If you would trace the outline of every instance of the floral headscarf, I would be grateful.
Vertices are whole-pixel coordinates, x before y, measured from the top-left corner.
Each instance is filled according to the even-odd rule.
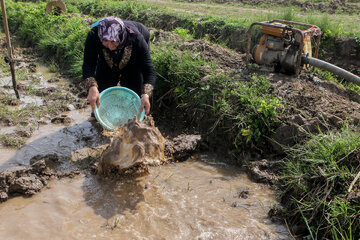
[[[98,34],[101,41],[106,40],[118,42],[120,42],[120,45],[123,45],[123,43],[126,38],[126,31],[124,23],[120,18],[116,18],[116,17],[111,16],[101,19],[98,24]]]

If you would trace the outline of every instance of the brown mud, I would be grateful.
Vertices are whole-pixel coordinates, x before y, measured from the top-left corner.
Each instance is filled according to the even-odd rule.
[[[25,143],[18,149],[12,149],[1,143],[0,201],[7,201],[0,204],[0,239],[47,239],[51,236],[61,239],[168,239],[172,237],[176,239],[235,239],[242,235],[249,239],[289,239],[287,228],[280,222],[272,222],[268,217],[267,213],[276,202],[272,192],[268,186],[254,183],[238,168],[230,166],[203,152],[199,155],[195,154],[201,142],[201,136],[196,134],[180,134],[173,138],[163,136],[156,128],[150,116],[145,122],[129,121],[128,126],[116,133],[105,132],[97,122],[88,120],[90,106],[85,106],[79,109],[71,108],[64,112],[60,110],[48,113],[44,116],[30,118],[32,114],[27,114],[21,117],[21,122],[9,116],[2,118],[1,134],[8,133],[10,137],[28,121],[37,126],[26,134],[18,135]],[[129,169],[136,171],[125,175],[118,168],[111,177],[98,174],[99,159],[106,153],[105,149],[111,149],[110,141],[118,136],[120,131],[124,134],[141,135],[126,142],[118,139],[124,145],[116,146],[119,151],[126,144],[135,146],[136,154],[165,156],[162,162],[155,158],[145,162],[141,160]],[[22,98],[15,107],[24,106],[24,112],[28,106],[22,102],[27,96],[32,105],[37,96],[29,95],[26,83],[20,93]],[[40,92],[46,92],[46,88],[56,88],[61,81],[51,81],[48,86],[44,78],[44,88]],[[1,94],[4,90],[8,99],[14,100],[14,94],[7,88],[0,87]],[[139,138],[145,136],[151,137],[151,144],[142,145]],[[73,87],[72,96],[82,96],[82,92]],[[70,97],[65,107],[73,101]],[[146,175],[140,172],[146,168]],[[59,99],[65,98],[59,93]],[[38,101],[44,105],[48,102]],[[144,130],[147,134],[141,134]]]
[[[101,155],[98,165],[98,173],[106,175],[118,175],[123,173],[148,172],[148,166],[158,166],[173,161],[183,160],[191,156],[192,153],[197,150],[201,137],[198,135],[180,135],[172,140],[163,138],[163,136],[156,126],[152,116],[148,116],[144,121],[138,122],[135,115],[134,119],[131,119],[116,131],[107,133],[110,137],[110,143]]]

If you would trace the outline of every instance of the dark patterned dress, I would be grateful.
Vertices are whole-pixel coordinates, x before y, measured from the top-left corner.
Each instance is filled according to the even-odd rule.
[[[150,96],[154,87],[155,81],[155,76],[153,68],[153,64],[150,56],[149,39],[149,33],[145,26],[140,23],[131,21],[124,21],[126,27],[128,32],[126,42],[122,48],[112,51],[105,47],[100,40],[98,34],[98,27],[93,27],[88,34],[85,43],[83,68],[83,78],[87,86],[97,85],[100,92],[112,86],[121,86],[126,87],[134,91],[140,96],[145,93]]]

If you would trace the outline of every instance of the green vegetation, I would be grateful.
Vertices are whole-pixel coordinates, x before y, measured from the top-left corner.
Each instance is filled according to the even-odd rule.
[[[274,130],[278,123],[278,114],[282,107],[279,100],[276,98],[268,80],[262,76],[252,75],[241,81],[236,81],[227,74],[216,72],[216,65],[205,61],[198,57],[198,53],[185,51],[179,54],[175,49],[168,46],[157,46],[152,54],[158,80],[156,94],[156,98],[161,98],[166,93],[167,101],[176,103],[176,108],[185,114],[189,114],[188,119],[203,124],[212,131],[217,128],[222,130],[236,147],[240,151],[245,149],[242,148],[252,141],[257,142]],[[186,110],[191,108],[191,112]]]
[[[97,18],[110,15],[115,15],[125,19],[140,21],[151,27],[160,28],[171,31],[177,28],[188,29],[190,34],[198,38],[205,38],[206,35],[210,41],[217,43],[226,43],[229,48],[245,52],[247,40],[246,32],[251,23],[258,21],[264,21],[276,19],[281,19],[300,22],[317,25],[322,29],[323,33],[321,49],[331,50],[336,39],[342,36],[347,36],[360,38],[360,29],[355,27],[353,23],[358,18],[345,15],[331,15],[324,13],[315,13],[307,15],[303,15],[299,10],[292,7],[285,7],[271,8],[266,10],[260,9],[247,9],[220,4],[186,3],[168,0],[164,1],[119,1],[107,0],[103,1],[89,0],[65,0],[66,3],[77,7],[82,13],[90,15]],[[236,35],[236,41],[232,40]]]
[[[22,139],[18,139],[11,136],[12,135],[7,135],[4,134],[0,135],[0,140],[4,146],[15,148],[19,148],[24,145],[25,145],[26,142]]]
[[[310,136],[310,140],[287,150],[288,156],[285,161],[283,181],[284,187],[283,197],[288,208],[294,210],[288,213],[290,218],[297,222],[302,218],[308,225],[312,239],[323,239],[331,235],[335,239],[357,239],[356,236],[360,236],[360,199],[353,194],[359,190],[359,185],[352,182],[360,171],[360,134],[345,126],[340,132],[336,132],[332,131]]]
[[[176,27],[178,28],[175,28],[172,32],[179,35],[181,38],[186,39],[192,39],[195,37],[191,34],[190,34],[188,29],[183,29],[185,28]]]
[[[71,18],[68,18],[64,15],[56,16],[51,14],[45,15],[45,2],[43,2],[36,4],[27,3],[26,5],[19,2],[15,3],[10,1],[7,4],[7,8],[8,20],[10,29],[17,29],[16,35],[27,45],[34,45],[38,51],[44,58],[46,62],[56,62],[61,69],[65,69],[74,76],[79,77],[81,73],[81,68],[83,45],[84,40],[88,30],[87,26],[80,15],[73,14]]]

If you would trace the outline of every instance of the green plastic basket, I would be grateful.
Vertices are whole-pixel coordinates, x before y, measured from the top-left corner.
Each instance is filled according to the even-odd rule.
[[[127,88],[123,87],[111,87],[101,92],[100,97],[100,107],[95,106],[94,114],[97,121],[106,129],[112,131],[116,130],[120,127],[124,125],[128,120],[132,118],[136,115],[139,122],[145,118],[145,113],[144,109],[140,114],[139,108],[140,110],[141,101],[140,97],[133,91]]]

